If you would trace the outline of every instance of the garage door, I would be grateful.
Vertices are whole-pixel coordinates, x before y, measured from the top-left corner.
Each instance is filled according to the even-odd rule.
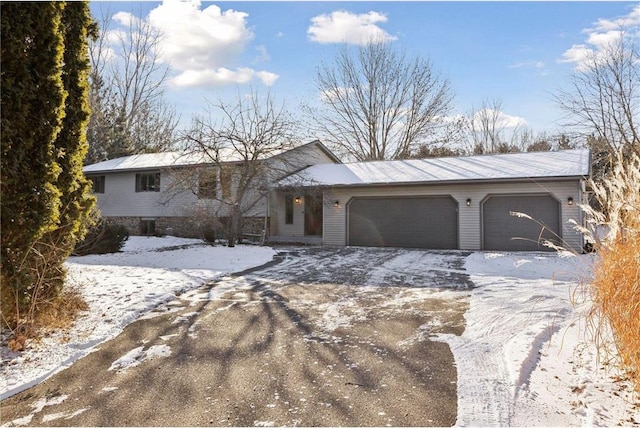
[[[483,221],[483,248],[487,250],[510,251],[529,251],[550,250],[539,243],[540,238],[553,241],[557,241],[560,229],[560,203],[550,195],[546,195],[532,195],[528,196],[518,195],[507,196],[503,195],[490,197],[484,201],[482,209]],[[518,212],[527,214],[534,220],[510,215],[510,212]],[[537,221],[547,226],[543,232],[543,228]]]
[[[458,244],[458,225],[457,202],[449,196],[437,197],[405,197],[383,198],[356,198],[350,201],[348,208],[348,244],[356,246],[397,247],[439,249],[456,249]]]

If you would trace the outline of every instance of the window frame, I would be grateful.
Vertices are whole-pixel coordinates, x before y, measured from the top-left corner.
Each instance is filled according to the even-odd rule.
[[[218,195],[218,180],[215,173],[212,173],[212,171],[200,171],[198,178],[198,184],[197,195],[198,199],[210,200],[218,198],[217,193]]]
[[[92,193],[97,194],[104,194],[105,192],[105,175],[93,175],[95,176],[90,176],[88,177],[92,184]]]
[[[149,172],[147,173],[136,173],[135,182],[135,193],[146,192],[160,192],[160,185],[161,181],[160,172]],[[149,182],[151,177],[153,177],[153,182],[151,183]]]
[[[294,221],[294,199],[293,195],[285,195],[285,224],[290,225],[292,225]]]
[[[156,236],[156,219],[148,218],[140,218],[139,229],[140,235],[145,236]]]

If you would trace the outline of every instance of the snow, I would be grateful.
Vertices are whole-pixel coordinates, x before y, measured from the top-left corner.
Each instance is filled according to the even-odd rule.
[[[290,175],[279,182],[279,186],[312,186],[325,185],[329,186],[383,184],[398,184],[424,182],[454,182],[479,180],[537,178],[578,177],[589,176],[589,151],[582,149],[553,152],[540,152],[426,159],[362,162],[340,164],[320,164],[311,166],[295,174]]]
[[[507,253],[475,252],[466,258],[464,267],[475,287],[464,291],[449,290],[445,293],[464,293],[469,295],[469,310],[465,313],[466,327],[461,336],[439,335],[436,339],[450,344],[458,372],[458,426],[598,426],[626,425],[640,421],[640,405],[628,382],[621,380],[614,361],[604,370],[596,362],[596,352],[585,327],[586,304],[574,301],[582,285],[589,277],[594,255],[573,256],[567,253]],[[244,277],[229,277],[207,292],[199,288],[203,283],[271,260],[276,252],[268,247],[242,246],[233,248],[205,246],[201,241],[168,237],[162,238],[131,237],[121,253],[97,256],[74,257],[68,263],[71,284],[76,284],[91,308],[70,331],[51,334],[18,355],[2,348],[3,365],[0,380],[0,398],[6,398],[39,382],[95,349],[100,343],[116,336],[129,323],[139,318],[153,316],[151,310],[161,304],[169,311],[177,293],[193,301],[219,298],[224,295],[245,300],[248,283]],[[425,253],[410,252],[378,267],[371,278],[396,272],[409,284],[415,283],[414,294],[400,293],[386,304],[401,307],[403,299],[418,297],[425,291],[420,285],[420,270],[424,268]],[[322,327],[328,334],[336,328],[348,326],[358,315],[356,299],[343,299],[325,305]],[[129,351],[113,362],[111,370],[121,372],[148,359],[169,358],[173,352],[168,345],[142,346]],[[440,320],[435,319],[420,327],[406,342],[434,340],[431,330]],[[274,426],[275,421],[255,420],[254,426]],[[73,414],[49,415],[51,420],[70,418]],[[55,404],[52,400],[35,403],[40,408]],[[29,424],[30,420],[13,420],[14,425]],[[438,256],[435,252],[430,263],[438,264]],[[370,287],[362,287],[362,293],[372,292]],[[185,313],[184,320],[195,314]]]
[[[140,154],[117,158],[85,166],[82,170],[86,173],[93,173],[113,171],[124,171],[177,166],[197,165],[207,163],[206,157],[201,154],[197,154],[177,152],[163,152],[161,153],[154,153]]]
[[[458,426],[600,426],[625,425],[631,420],[640,421],[640,404],[628,383],[615,381],[619,372],[614,366],[609,372],[596,369],[597,353],[584,326],[587,307],[573,299],[589,278],[594,256],[574,256],[569,253],[483,253],[477,252],[467,258],[465,267],[477,287],[472,292],[469,311],[465,314],[467,326],[462,336],[443,335],[439,338],[450,345],[458,368]]]
[[[82,170],[86,173],[122,172],[127,171],[164,168],[204,165],[212,165],[216,163],[215,159],[221,162],[239,162],[243,161],[242,153],[232,147],[220,147],[213,153],[202,153],[181,152],[177,151],[171,152],[149,153],[132,155],[108,160],[85,166]],[[320,144],[318,140],[304,144],[290,150],[274,150],[269,153],[269,157],[275,157],[281,155],[290,151],[308,147],[313,144]]]
[[[21,354],[11,353],[4,345],[0,350],[3,362],[0,379],[0,400],[11,396],[36,384],[88,354],[101,343],[115,337],[130,323],[143,316],[151,316],[151,310],[162,304],[169,304],[178,294],[198,288],[204,283],[229,273],[241,271],[271,261],[276,252],[271,248],[246,245],[237,246],[232,248],[206,245],[201,240],[170,237],[129,237],[120,253],[72,257],[67,263],[69,286],[78,288],[90,308],[78,321],[72,331],[56,333],[42,339]]]
[[[135,348],[124,355],[112,363],[111,367],[107,370],[116,370],[119,374],[129,368],[137,366],[146,360],[150,360],[157,358],[167,357],[171,355],[171,348],[166,345],[154,345],[145,351],[143,346]]]

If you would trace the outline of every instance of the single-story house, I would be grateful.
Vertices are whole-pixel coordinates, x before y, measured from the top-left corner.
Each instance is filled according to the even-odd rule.
[[[93,183],[93,189],[102,217],[111,223],[122,224],[134,235],[168,234],[189,237],[200,237],[211,223],[228,215],[229,205],[240,199],[235,197],[239,172],[244,162],[232,151],[227,152],[223,162],[212,162],[212,158],[199,153],[169,152],[128,156],[96,163],[83,168],[85,174]],[[277,153],[260,160],[259,177],[254,178],[255,187],[243,197],[244,232],[248,234],[259,234],[264,230],[268,214],[270,186],[277,180],[290,173],[315,164],[340,162],[338,158],[317,140],[289,150]]]
[[[588,150],[568,150],[564,151],[504,154],[431,159],[317,164],[292,174],[278,181],[271,197],[270,241],[303,242],[339,246],[407,247],[437,249],[490,250],[545,250],[540,241],[545,239],[580,251],[584,245],[583,238],[571,222],[583,223],[580,203],[586,202],[586,181],[590,174],[590,154]]]

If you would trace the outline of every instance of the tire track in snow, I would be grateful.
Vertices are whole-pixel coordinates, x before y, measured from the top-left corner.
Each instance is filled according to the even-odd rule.
[[[465,315],[467,325],[462,336],[441,335],[440,339],[449,344],[454,355],[458,371],[458,415],[456,426],[510,426],[518,396],[527,386],[532,372],[537,364],[539,352],[552,336],[565,323],[570,310],[569,293],[566,284],[540,279],[524,279],[472,275],[471,279],[478,287],[473,290],[469,310]],[[540,293],[543,288],[547,293]]]

